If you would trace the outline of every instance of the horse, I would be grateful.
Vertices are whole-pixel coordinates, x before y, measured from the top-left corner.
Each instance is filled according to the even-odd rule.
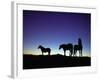
[[[65,57],[66,55],[66,50],[69,50],[70,52],[70,57],[73,53],[73,46],[70,42],[69,44],[63,44],[59,46],[59,49],[63,48],[64,54]]]
[[[48,56],[49,54],[50,56],[51,50],[50,48],[44,48],[44,47],[40,45],[39,44],[38,49],[41,49],[42,54],[42,56],[44,52],[48,52]]]
[[[78,50],[79,52],[79,56],[82,56],[82,48],[83,50],[82,41],[79,37],[78,41],[78,45],[74,45],[74,55],[75,57]]]

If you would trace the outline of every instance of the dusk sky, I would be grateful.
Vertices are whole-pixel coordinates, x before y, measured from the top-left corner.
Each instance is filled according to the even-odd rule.
[[[41,50],[39,49],[38,48],[39,45],[43,45],[42,46],[51,48],[51,54],[64,54],[63,49],[59,50],[59,45],[64,44],[72,43],[73,45],[78,44],[78,38],[80,38],[82,39],[83,49],[83,55],[86,56],[90,56],[91,54],[91,22],[91,14],[85,13],[80,13],[60,12],[56,12],[40,11],[24,10],[23,11],[23,53],[26,54],[41,55]],[[68,51],[67,50],[66,55],[68,55]],[[46,54],[48,53],[43,53]]]

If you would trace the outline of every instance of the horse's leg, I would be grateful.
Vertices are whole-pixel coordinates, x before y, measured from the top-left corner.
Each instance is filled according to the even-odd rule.
[[[69,55],[72,56],[71,52],[71,50]]]
[[[75,56],[76,56],[77,50],[75,50],[74,55]]]
[[[79,57],[81,57],[81,50],[79,50]]]
[[[79,55],[81,58],[82,54],[82,50],[79,50]]]
[[[81,56],[80,49],[79,51],[79,58]]]
[[[70,50],[70,56],[72,56],[72,50]]]
[[[81,57],[81,51],[79,49],[79,57]]]
[[[72,48],[72,56],[74,56],[74,53]]]
[[[49,50],[48,55],[50,55],[50,51]]]
[[[64,56],[66,56],[66,50],[64,50]]]
[[[73,52],[73,48],[72,51],[72,56],[74,53]]]
[[[43,52],[42,50],[42,54],[43,56]]]
[[[82,57],[82,50],[80,50],[81,54]]]
[[[71,56],[71,49],[69,52],[69,56]]]
[[[77,56],[77,51],[76,49],[75,56]]]
[[[73,56],[75,56],[76,52],[76,50],[74,50],[74,52]]]

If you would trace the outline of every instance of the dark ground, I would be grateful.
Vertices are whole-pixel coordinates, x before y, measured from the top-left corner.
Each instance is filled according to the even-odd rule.
[[[59,55],[55,55],[47,56],[49,55],[44,56],[40,55],[39,56],[31,55],[23,55],[23,69],[34,69],[39,68],[37,69],[42,68],[50,68],[65,67],[71,67],[86,66],[91,66],[91,58],[89,57],[72,57],[60,55],[58,54]]]

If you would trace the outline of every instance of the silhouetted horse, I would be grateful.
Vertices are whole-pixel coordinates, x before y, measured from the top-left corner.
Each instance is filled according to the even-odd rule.
[[[66,55],[66,50],[69,50],[70,52],[70,57],[73,53],[73,46],[70,42],[69,44],[63,44],[59,46],[59,49],[63,48],[64,54],[65,57]]]
[[[42,54],[42,56],[44,52],[48,52],[48,55],[50,55],[51,49],[49,48],[44,48],[44,47],[40,45],[39,44],[38,49],[41,49]]]
[[[82,41],[79,37],[78,41],[78,45],[74,45],[74,55],[75,57],[78,50],[79,52],[79,56],[82,56],[82,48],[83,50]]]

